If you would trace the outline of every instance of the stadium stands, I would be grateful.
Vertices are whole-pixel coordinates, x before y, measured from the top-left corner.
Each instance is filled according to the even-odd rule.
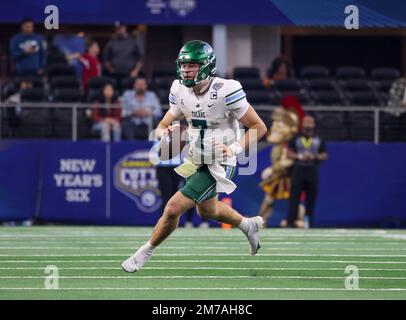
[[[301,68],[297,78],[276,81],[270,84],[270,88],[265,86],[258,67],[235,67],[232,73],[233,78],[241,82],[249,100],[255,106],[278,105],[283,97],[290,95],[296,96],[302,104],[316,107],[321,106],[364,107],[386,106],[391,85],[401,75],[398,69],[384,67],[378,67],[368,70],[358,66],[341,66],[332,71],[321,65],[311,65]],[[11,95],[18,92],[19,84],[23,79],[32,82],[32,89],[27,89],[21,92],[21,101],[26,102],[53,102],[76,103],[83,102],[92,103],[100,97],[101,89],[105,83],[110,83],[117,89],[117,83],[115,79],[105,76],[89,79],[87,92],[84,92],[73,67],[69,65],[64,55],[56,47],[50,46],[47,56],[47,65],[44,76],[18,78],[2,87],[1,98],[4,100]],[[328,140],[372,140],[374,132],[374,116],[371,112],[329,111],[312,111],[318,121],[321,133]],[[72,111],[68,109],[62,110],[55,107],[47,111],[37,109],[24,111],[24,117],[16,132],[17,136],[32,137],[38,136],[57,137],[72,137]],[[167,104],[169,89],[176,75],[174,67],[154,69],[149,80],[150,88],[156,92],[162,104]],[[382,139],[389,141],[405,140],[404,118],[388,115],[381,112],[380,123]],[[78,116],[79,137],[92,138],[90,111],[81,109]],[[11,112],[3,112],[2,133],[5,137],[14,135],[9,129],[16,115],[10,116]],[[125,91],[133,88],[134,78],[128,77],[121,81],[121,94]],[[269,123],[269,111],[261,108],[260,116]],[[51,132],[46,125],[39,130],[33,126],[40,123],[42,116],[42,122],[52,127]]]

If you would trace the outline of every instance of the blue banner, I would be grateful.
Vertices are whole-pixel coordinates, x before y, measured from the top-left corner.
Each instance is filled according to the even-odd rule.
[[[106,215],[106,196],[107,190],[106,181],[106,154],[105,152],[106,146],[100,143],[92,142],[72,144],[72,142],[64,141],[49,141],[43,144],[41,167],[42,187],[40,203],[40,219],[47,221],[58,221],[82,223],[91,223],[102,221]]]
[[[39,167],[41,150],[40,149],[41,143],[34,141],[6,141],[2,140],[0,143],[0,220],[6,221],[15,219],[20,220],[27,219],[35,217],[38,208],[37,207],[38,192],[40,187]]]
[[[72,142],[68,141],[10,141],[0,142],[0,221],[21,220],[36,217],[43,221],[85,224],[122,225],[154,225],[161,214],[161,193],[156,168],[147,160],[151,142],[125,142],[108,144],[97,141]],[[406,226],[406,144],[398,143],[384,143],[380,144],[343,142],[345,143],[328,143],[329,160],[320,166],[320,183],[315,215],[315,225],[322,227],[379,227]],[[253,175],[236,175],[235,180],[238,187],[229,199],[234,207],[244,215],[251,216],[258,213],[263,194],[259,184],[261,171],[270,164],[270,146],[258,152],[258,167]],[[277,226],[287,211],[287,201],[278,201],[269,225]]]
[[[68,1],[58,0],[15,0],[13,1],[2,1],[0,13],[0,22],[6,23],[19,22],[23,17],[30,15],[39,23],[43,23],[46,16],[44,10],[47,5],[55,5],[59,8],[60,24],[113,24],[116,20],[128,24],[178,24],[182,25],[193,24],[207,25],[216,24],[285,25],[310,26],[333,26],[344,27],[344,20],[349,15],[345,13],[345,7],[349,5],[356,5],[359,12],[360,26],[393,27],[406,26],[406,2],[398,0],[377,1],[373,0],[256,0],[252,1],[240,0],[227,1],[207,0],[123,0],[119,1],[105,0],[88,0],[84,1],[72,0]]]

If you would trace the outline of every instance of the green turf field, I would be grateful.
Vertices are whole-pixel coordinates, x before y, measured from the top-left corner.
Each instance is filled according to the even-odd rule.
[[[313,230],[292,230],[270,229],[261,230],[263,246],[257,256],[249,256],[246,239],[239,230],[203,229],[178,229],[169,240],[156,250],[154,256],[141,272],[133,274],[123,273],[120,263],[148,238],[151,228],[110,227],[0,227],[0,299],[406,299],[406,231],[317,229]],[[345,269],[350,264],[359,268],[359,290],[346,290],[345,285]],[[59,268],[59,290],[45,289],[45,269],[49,264]]]

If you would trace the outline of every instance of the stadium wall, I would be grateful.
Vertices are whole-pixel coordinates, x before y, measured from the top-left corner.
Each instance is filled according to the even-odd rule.
[[[148,160],[148,154],[151,144],[147,142],[126,142],[107,144],[97,141],[85,141],[81,142],[34,140],[3,140],[0,144],[0,221],[21,220],[35,218],[41,221],[80,224],[125,225],[154,225],[159,216],[161,200],[156,170]],[[329,160],[320,166],[320,187],[315,220],[316,226],[323,227],[406,227],[406,144],[398,143],[384,143],[377,145],[366,142],[358,143],[348,142],[332,143],[328,144]],[[270,146],[258,152],[258,168],[255,174],[247,176],[237,175],[235,179],[238,188],[231,196],[233,207],[247,215],[255,215],[258,211],[263,194],[258,186],[260,173],[269,163]],[[278,225],[280,220],[286,215],[287,201],[281,201],[276,204],[275,212],[270,221],[270,225]]]

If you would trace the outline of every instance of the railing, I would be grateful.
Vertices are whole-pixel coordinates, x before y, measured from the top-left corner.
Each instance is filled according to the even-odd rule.
[[[391,111],[386,107],[345,106],[304,106],[304,111],[327,112],[332,112],[336,111],[343,112],[352,112],[373,113],[374,117],[374,123],[373,128],[374,132],[373,137],[374,144],[379,144],[380,140],[380,116],[381,112]],[[54,110],[67,109],[72,109],[72,117],[71,121],[72,127],[72,132],[71,137],[73,141],[78,141],[78,110],[83,109],[91,110],[94,104],[86,103],[65,103],[37,102],[35,103],[24,103],[18,104],[19,107],[24,108],[49,108]],[[0,102],[0,139],[2,139],[2,122],[4,110],[8,108],[15,108],[17,105],[12,103]],[[254,108],[259,112],[270,112],[277,106],[264,105],[258,105]],[[152,117],[149,117],[149,122],[148,127],[149,133],[153,128],[153,124]],[[404,108],[390,109],[399,113],[405,112]],[[98,108],[106,108],[106,105],[100,104]],[[168,109],[168,105],[164,105],[162,109],[166,110]]]

